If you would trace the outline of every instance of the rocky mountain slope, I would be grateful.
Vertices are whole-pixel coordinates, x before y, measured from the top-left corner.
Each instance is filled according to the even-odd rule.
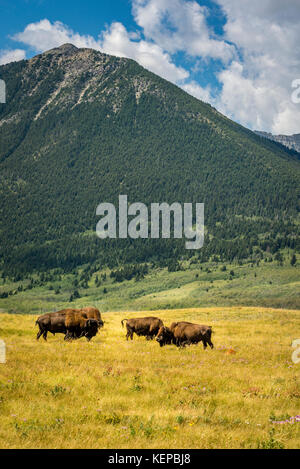
[[[295,134],[290,136],[286,135],[274,135],[270,133],[266,132],[259,131],[255,131],[257,134],[274,141],[279,143],[292,150],[294,150],[299,153],[300,153],[300,134]]]

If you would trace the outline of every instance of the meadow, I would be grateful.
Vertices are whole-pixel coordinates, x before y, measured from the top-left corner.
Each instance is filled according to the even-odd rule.
[[[91,304],[103,311],[135,311],[218,306],[257,306],[292,309],[300,309],[300,265],[290,266],[291,253],[286,252],[284,261],[281,266],[275,261],[262,262],[258,265],[254,262],[224,264],[215,262],[199,263],[192,260],[181,262],[180,270],[170,273],[167,268],[149,268],[148,273],[138,281],[134,278],[120,282],[111,277],[111,271],[104,268],[93,273],[88,281],[81,281],[86,266],[79,267],[73,272],[61,274],[50,272],[52,277],[43,281],[41,285],[31,285],[31,281],[39,281],[41,275],[33,274],[21,280],[12,281],[11,279],[0,277],[0,295],[9,291],[13,294],[5,298],[0,298],[0,312],[40,314],[42,312],[54,311],[68,307],[81,307]],[[71,299],[75,289],[81,297]]]
[[[36,341],[35,315],[4,313],[0,315],[0,338],[5,340],[7,347],[7,363],[0,365],[0,448],[268,448],[300,448],[300,422],[292,418],[300,414],[300,364],[293,364],[291,342],[300,337],[300,310],[247,306],[215,307],[209,307],[130,312],[103,312],[104,327],[89,344],[84,338],[70,343],[63,342],[63,335],[49,336],[48,342]],[[135,336],[133,341],[126,341],[120,322],[122,318],[137,317],[152,314],[161,317],[167,325],[174,320],[188,320],[213,326],[213,341],[216,348],[204,350],[201,344],[179,349],[173,345],[160,348],[158,343]]]

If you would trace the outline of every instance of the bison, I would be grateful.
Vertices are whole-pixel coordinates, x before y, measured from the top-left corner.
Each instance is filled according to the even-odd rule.
[[[82,313],[86,319],[93,319],[97,321],[98,325],[99,329],[100,328],[104,326],[103,320],[102,320],[100,311],[96,308],[92,307],[85,307],[80,310],[76,310]],[[67,337],[65,337],[65,340],[80,338],[82,335],[82,331],[81,333],[79,329],[79,337],[78,334],[77,335],[75,328],[72,332],[68,330]]]
[[[173,333],[169,327],[163,326],[161,326],[156,336],[156,340],[157,340],[161,347],[167,344],[172,344],[174,340],[174,338]]]
[[[172,343],[179,347],[184,347],[185,345],[196,344],[202,341],[204,349],[206,349],[208,344],[212,348],[214,347],[212,341],[211,342],[212,327],[210,326],[194,324],[186,321],[181,322],[175,322],[171,324],[170,328],[162,327],[159,331],[156,337],[156,339],[161,346]]]
[[[47,335],[50,331],[54,336],[56,332],[65,334],[65,341],[75,337],[78,338],[84,336],[89,340],[97,333],[99,326],[98,320],[88,318],[87,313],[76,309],[68,308],[57,312],[47,313],[39,317],[36,322],[39,327],[39,331],[37,334],[37,340],[43,335],[44,340],[47,340]]]
[[[139,336],[146,336],[147,340],[152,339],[156,336],[159,330],[163,325],[162,320],[156,317],[146,317],[142,318],[123,319],[121,322],[123,328],[123,321],[127,321],[126,324],[127,332],[126,337],[127,341],[129,337],[133,340],[133,334],[135,333]]]
[[[47,339],[47,335],[50,331],[54,336],[56,332],[57,333],[61,333],[66,334],[67,332],[65,324],[65,317],[68,311],[76,311],[70,308],[68,309],[64,309],[57,312],[47,313],[42,315],[38,317],[35,324],[38,325],[39,329],[37,336],[37,341],[42,335],[45,341]]]
[[[101,313],[100,313],[99,309],[98,309],[94,307],[85,307],[80,310],[84,312],[87,314],[87,318],[90,319],[94,319],[98,321],[98,323],[99,327],[103,327],[104,325],[103,321],[101,317]]]
[[[89,342],[97,333],[99,326],[98,320],[90,318],[86,318],[87,314],[81,310],[76,312],[76,310],[67,313],[65,319],[65,324],[67,332],[65,336],[65,341],[74,338],[79,338],[85,336]]]

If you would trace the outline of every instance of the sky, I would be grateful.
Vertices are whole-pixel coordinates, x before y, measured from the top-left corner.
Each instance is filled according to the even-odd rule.
[[[292,100],[293,82],[300,79],[300,0],[100,0],[71,1],[43,0],[0,0],[0,65],[32,57],[39,53],[65,43],[71,43],[78,47],[90,47],[112,55],[132,58],[146,68],[179,86],[192,95],[211,104],[228,117],[251,129],[267,131],[277,134],[287,134],[300,133],[300,104]]]

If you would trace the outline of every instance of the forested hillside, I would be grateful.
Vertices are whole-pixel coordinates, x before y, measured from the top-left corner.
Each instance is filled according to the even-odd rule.
[[[299,250],[299,232],[297,220],[299,210],[300,160],[273,142],[260,137],[225,117],[212,107],[192,97],[174,85],[144,69],[132,60],[108,56],[94,50],[65,45],[30,59],[0,67],[0,78],[5,80],[7,88],[7,104],[0,104],[0,239],[1,269],[13,273],[60,267],[66,271],[86,262],[115,266],[125,263],[141,263],[150,260],[164,266],[173,259],[196,254],[185,249],[183,240],[100,240],[95,235],[97,205],[103,201],[117,203],[119,194],[127,194],[129,202],[205,202],[205,247],[196,253],[203,261],[212,256],[224,260],[243,259],[267,250],[274,253],[285,247]]]

